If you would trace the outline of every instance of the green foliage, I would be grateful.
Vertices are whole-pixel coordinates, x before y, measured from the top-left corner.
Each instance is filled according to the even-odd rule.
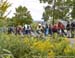
[[[15,17],[12,18],[15,24],[16,25],[21,24],[19,25],[27,24],[31,24],[33,20],[32,19],[31,14],[30,16],[30,11],[27,11],[29,10],[25,7],[20,6],[17,8],[16,9]]]
[[[11,53],[14,57],[15,58],[27,58],[25,57],[30,58],[32,58],[36,56],[37,57],[41,56],[41,58],[46,58],[43,56],[53,56],[51,57],[60,56],[75,56],[75,47],[70,46],[70,44],[68,43],[70,43],[68,39],[64,37],[59,37],[58,35],[58,38],[56,34],[53,36],[57,37],[53,39],[54,38],[48,37],[46,38],[48,39],[43,40],[45,39],[40,39],[32,37],[26,36],[26,35],[23,37],[19,35],[15,35],[11,34],[7,35],[9,34],[0,34],[1,35],[0,38],[0,47],[6,49],[4,50],[5,52],[3,53],[9,53],[10,54]],[[2,51],[1,49],[0,52]]]
[[[41,3],[48,3],[48,4],[45,8],[45,12],[43,13],[43,17],[44,21],[46,21],[50,20],[50,16],[53,22],[54,22],[58,20],[58,19],[62,19],[65,20],[69,19],[69,16],[65,14],[69,13],[70,8],[73,6],[73,1],[71,0],[61,0],[63,1],[59,0],[40,0]],[[53,3],[53,1],[54,1],[54,2]],[[51,5],[53,6],[50,6]]]
[[[36,30],[37,28],[38,23],[34,22],[30,25],[32,26],[32,30]]]
[[[14,24],[14,22],[12,18],[7,18],[7,23],[8,21],[7,26],[8,27],[9,26],[13,26]]]
[[[0,7],[0,13],[2,18],[9,6],[10,8],[11,4],[8,3],[7,0],[3,1],[5,0],[1,0]]]
[[[3,49],[0,45],[0,58],[14,58],[14,57],[10,51],[6,49]]]
[[[75,18],[75,0],[73,0],[73,9],[71,14],[74,20]]]
[[[47,1],[49,5],[51,2],[52,4],[53,0],[40,0],[41,3],[46,3]]]
[[[8,12],[8,14],[4,16],[4,15],[6,11],[11,5],[12,4],[9,4],[7,0],[1,0],[0,5],[0,27],[1,27],[5,25],[6,25],[7,21],[7,17],[9,14]]]

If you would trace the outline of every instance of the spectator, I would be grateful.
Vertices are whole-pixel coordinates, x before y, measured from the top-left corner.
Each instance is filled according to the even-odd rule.
[[[58,24],[54,24],[53,29],[52,27],[53,33],[58,33]]]
[[[53,33],[52,29],[52,25],[49,24],[49,34],[52,35]]]
[[[8,34],[14,33],[14,26],[10,26],[8,29]]]
[[[42,25],[40,23],[37,27],[37,33],[40,34],[43,32],[41,31],[42,29]]]
[[[67,31],[67,37],[71,37],[71,24],[68,22],[66,27]]]
[[[58,28],[59,34],[63,35],[64,33],[65,35],[64,31],[65,27],[64,26],[61,22],[58,22]]]
[[[46,23],[45,30],[45,35],[48,35],[49,33],[49,28],[47,24]]]

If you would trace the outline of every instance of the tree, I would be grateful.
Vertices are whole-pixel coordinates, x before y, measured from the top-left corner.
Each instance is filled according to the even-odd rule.
[[[6,19],[10,12],[5,16],[4,15],[6,11],[11,5],[12,4],[9,4],[7,0],[1,0],[0,3],[0,26],[7,25],[5,24],[7,20]]]
[[[66,19],[70,17],[67,15],[69,12],[72,5],[73,0],[40,0],[40,3],[48,3],[48,6],[45,7],[45,12],[43,14],[43,18],[46,22],[47,21],[50,19],[50,16],[53,22],[53,24],[54,24],[56,20],[61,19],[67,20]]]
[[[9,4],[7,0],[1,0],[0,5],[0,18],[3,17],[6,11],[11,5],[12,4]],[[6,14],[5,18],[7,16]]]
[[[75,0],[73,0],[73,9],[71,14],[73,19],[75,19]]]
[[[19,25],[27,24],[31,24],[33,20],[32,19],[31,14],[30,16],[30,11],[27,11],[29,10],[25,7],[19,6],[20,7],[16,8],[16,13],[13,13],[16,15],[11,19],[15,19],[13,20],[15,24],[16,25],[21,24]]]

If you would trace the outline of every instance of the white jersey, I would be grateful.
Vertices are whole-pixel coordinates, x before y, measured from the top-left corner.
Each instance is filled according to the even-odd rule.
[[[25,26],[25,30],[27,30],[27,24],[25,24],[24,28]]]

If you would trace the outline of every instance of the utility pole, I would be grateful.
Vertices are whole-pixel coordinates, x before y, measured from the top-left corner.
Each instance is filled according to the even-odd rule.
[[[56,0],[53,0],[53,20],[52,24],[54,25],[55,21],[55,17],[54,14],[55,16],[54,10],[55,12],[55,6]]]

